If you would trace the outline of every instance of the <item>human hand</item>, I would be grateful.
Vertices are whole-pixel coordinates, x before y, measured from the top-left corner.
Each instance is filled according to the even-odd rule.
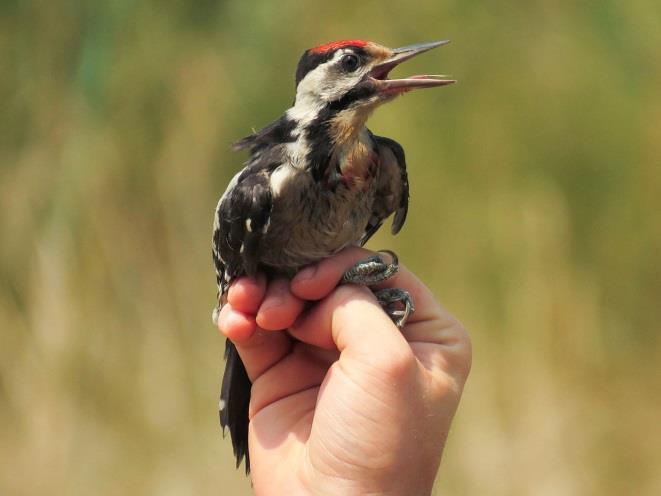
[[[400,332],[378,305],[369,289],[352,285],[336,286],[345,270],[373,253],[354,247],[303,270],[292,281],[276,280],[267,285],[264,277],[238,279],[232,286],[219,317],[219,330],[235,343],[252,383],[249,441],[253,487],[257,494],[388,494],[407,495],[430,494],[452,418],[456,410],[471,363],[470,339],[460,323],[439,306],[429,290],[405,267],[379,287],[397,287],[409,290],[417,309]],[[306,300],[320,300],[304,312]]]

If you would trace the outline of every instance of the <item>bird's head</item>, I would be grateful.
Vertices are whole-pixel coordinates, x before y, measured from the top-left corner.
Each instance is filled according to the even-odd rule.
[[[449,42],[441,41],[412,45],[393,49],[371,42],[359,40],[345,40],[322,45],[305,51],[299,62],[296,74],[296,99],[294,107],[299,115],[313,116],[325,109],[364,121],[371,111],[379,105],[413,89],[435,87],[451,84],[456,81],[437,75],[417,75],[402,79],[389,79],[389,73],[399,64],[417,55]]]

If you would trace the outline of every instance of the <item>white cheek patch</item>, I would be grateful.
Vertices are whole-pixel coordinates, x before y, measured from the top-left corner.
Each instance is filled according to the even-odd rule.
[[[352,76],[333,73],[340,58],[347,53],[353,53],[349,50],[338,50],[331,59],[312,70],[298,84],[295,106],[291,110],[290,116],[303,120],[310,115],[316,115],[318,110],[330,101],[338,100],[359,83],[364,75],[364,71],[359,70]]]

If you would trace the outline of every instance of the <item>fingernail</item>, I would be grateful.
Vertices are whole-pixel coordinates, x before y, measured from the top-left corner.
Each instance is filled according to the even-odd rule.
[[[258,311],[258,313],[263,311],[282,306],[284,303],[284,297],[277,295],[270,295],[261,305]]]
[[[270,309],[282,306],[286,303],[286,295],[288,291],[288,283],[284,280],[278,280],[273,282],[266,297],[260,306],[259,312]]]

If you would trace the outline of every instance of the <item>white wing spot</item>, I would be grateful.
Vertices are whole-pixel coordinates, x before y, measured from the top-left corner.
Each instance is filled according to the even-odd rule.
[[[221,399],[219,401],[218,408],[219,406],[219,411],[223,411],[225,409],[226,405],[226,404],[225,400]]]
[[[247,218],[245,222],[246,229],[248,232],[252,232],[252,222],[250,218]]]
[[[244,250],[244,244],[242,243],[240,247],[239,253],[242,254],[243,254]]]

